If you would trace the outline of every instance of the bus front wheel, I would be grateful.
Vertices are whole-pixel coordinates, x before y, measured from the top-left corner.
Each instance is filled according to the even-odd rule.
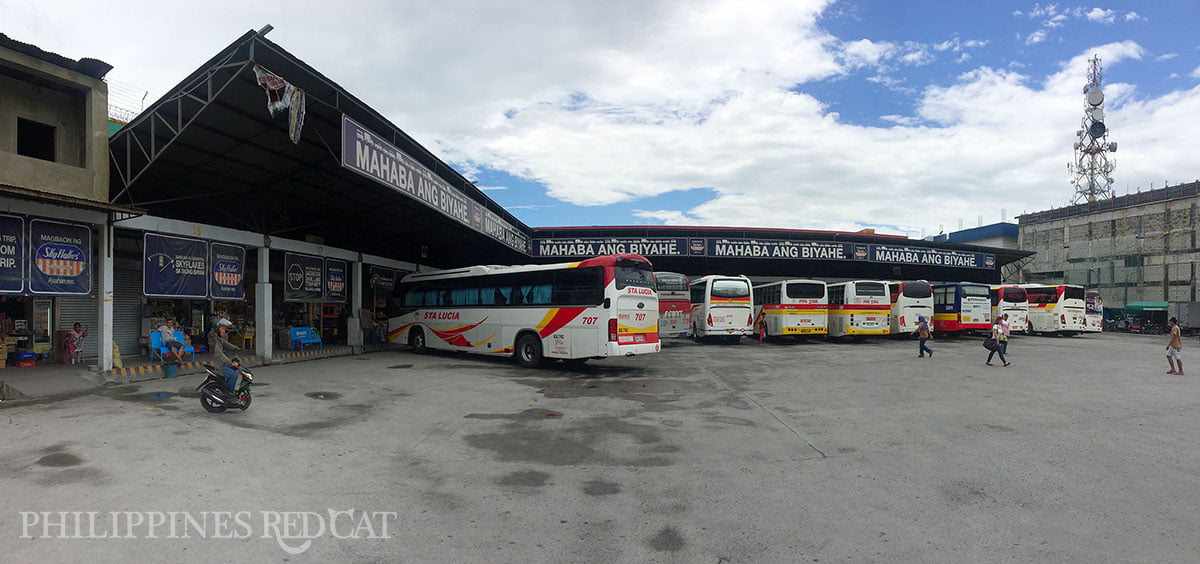
[[[421,328],[414,328],[409,337],[409,344],[413,351],[420,354],[428,351],[425,337]]]
[[[533,368],[538,367],[543,361],[541,340],[532,334],[524,334],[518,338],[516,345],[515,357],[518,365],[527,368]]]

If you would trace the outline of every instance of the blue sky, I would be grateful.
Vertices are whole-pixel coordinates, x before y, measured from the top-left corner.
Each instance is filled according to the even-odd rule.
[[[1200,3],[1183,1],[1090,3],[836,1],[810,0],[543,2],[504,3],[458,0],[398,3],[381,1],[179,4],[170,18],[190,25],[168,25],[157,3],[116,1],[102,11],[121,15],[124,34],[94,23],[99,15],[91,3],[0,0],[0,32],[70,57],[96,57],[115,65],[109,76],[113,104],[136,109],[144,95],[153,100],[242,32],[272,23],[270,38],[352,92],[462,172],[528,225],[705,225],[877,231],[918,236],[1069,204],[1073,194],[1066,168],[1083,114],[1086,60],[1097,54],[1103,61],[1110,140],[1119,143],[1113,187],[1117,194],[1200,178],[1188,124],[1200,111],[1200,41],[1192,28],[1200,18]]]

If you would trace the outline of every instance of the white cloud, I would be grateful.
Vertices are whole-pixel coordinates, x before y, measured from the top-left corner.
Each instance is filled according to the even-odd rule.
[[[1148,21],[1146,17],[1141,16],[1136,12],[1131,11],[1125,14],[1124,19],[1126,21]]]
[[[1043,26],[1047,28],[1055,28],[1062,27],[1067,19],[1067,16],[1063,14],[1059,14],[1043,22]]]
[[[678,210],[633,210],[633,215],[644,219],[655,221],[660,224],[671,225],[705,225],[704,221],[690,216]]]
[[[498,191],[508,190],[510,188],[503,186],[477,186],[478,189],[485,192]]]
[[[1200,113],[1200,91],[1194,88],[1151,99],[1120,81],[1122,65],[1145,54],[1132,42],[1083,46],[1051,76],[1035,75],[1015,59],[1002,68],[964,66],[960,75],[930,88],[894,68],[922,62],[921,46],[863,39],[846,43],[817,26],[824,2],[638,1],[533,3],[447,2],[398,14],[393,4],[381,1],[353,6],[312,3],[294,11],[248,3],[180,8],[179,16],[191,25],[166,28],[136,19],[145,10],[121,9],[139,41],[115,40],[108,30],[81,23],[76,8],[53,1],[16,9],[0,3],[0,19],[30,31],[22,39],[73,57],[94,56],[118,65],[114,77],[162,93],[251,26],[239,22],[273,22],[270,38],[374,108],[461,171],[499,170],[544,185],[557,206],[625,203],[660,195],[634,212],[635,218],[666,223],[855,230],[869,226],[912,232],[984,213],[986,222],[998,220],[1000,208],[1038,210],[1066,202],[1072,193],[1064,172],[1081,114],[1081,89],[1087,59],[1097,52],[1105,62],[1108,122],[1122,149],[1118,181],[1195,177],[1189,132],[1177,125]],[[805,93],[805,85],[849,75],[857,64],[868,80],[915,95],[913,112],[887,109],[880,126],[851,125],[829,110],[830,101]],[[714,194],[709,200],[671,210],[671,194],[706,187]],[[924,53],[978,49],[985,40],[954,40],[942,48],[925,46]],[[1035,7],[1037,22],[1066,12],[1049,5]],[[544,201],[522,195],[516,183],[502,195],[515,201]],[[564,214],[561,224],[582,223]],[[68,37],[77,48],[62,49]]]
[[[1097,7],[1086,13],[1086,18],[1092,22],[1109,24],[1115,22],[1116,13],[1114,10],[1108,9],[1102,9]]]
[[[1189,75],[1190,76],[1194,78],[1200,78],[1200,67],[1198,67],[1192,71]]]
[[[1047,34],[1046,30],[1037,30],[1028,35],[1025,41],[1025,45],[1031,45],[1040,43],[1046,40]]]
[[[956,59],[956,63],[962,64],[967,62],[971,60],[971,56],[968,52],[964,52]]]
[[[1154,61],[1159,62],[1163,62],[1174,58],[1179,55],[1176,53],[1168,53],[1155,57]]]

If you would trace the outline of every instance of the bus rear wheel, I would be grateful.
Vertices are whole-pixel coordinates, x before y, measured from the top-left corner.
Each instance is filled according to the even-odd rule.
[[[516,344],[515,356],[517,364],[522,367],[529,368],[534,368],[540,366],[543,360],[542,351],[542,347],[540,339],[533,335],[527,333],[518,338]]]
[[[420,354],[427,352],[428,350],[424,334],[422,328],[414,328],[409,336],[409,344],[413,351]]]

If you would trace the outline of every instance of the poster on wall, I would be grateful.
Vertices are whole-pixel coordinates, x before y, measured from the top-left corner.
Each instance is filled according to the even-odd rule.
[[[190,299],[207,299],[208,250],[207,243],[203,240],[150,233],[144,233],[143,294],[148,297]]]
[[[396,271],[389,268],[374,266],[370,266],[370,286],[380,292],[389,293],[394,289],[396,278]]]
[[[246,252],[244,247],[214,242],[210,244],[210,261],[209,292],[212,299],[217,300],[245,300],[244,278],[245,274],[244,268]]]
[[[35,294],[72,295],[86,295],[91,293],[91,271],[92,253],[91,230],[87,225],[32,218],[29,223],[29,248],[32,261],[30,272],[30,291]]]
[[[24,250],[24,217],[0,214],[0,293],[8,293],[19,294],[25,289],[24,285],[26,257]]]
[[[347,301],[348,275],[348,267],[346,261],[334,259],[325,259],[325,302],[330,303],[342,303]]]
[[[323,301],[325,281],[324,268],[324,260],[319,257],[289,253],[285,253],[284,260],[284,300],[290,302],[319,302]]]

